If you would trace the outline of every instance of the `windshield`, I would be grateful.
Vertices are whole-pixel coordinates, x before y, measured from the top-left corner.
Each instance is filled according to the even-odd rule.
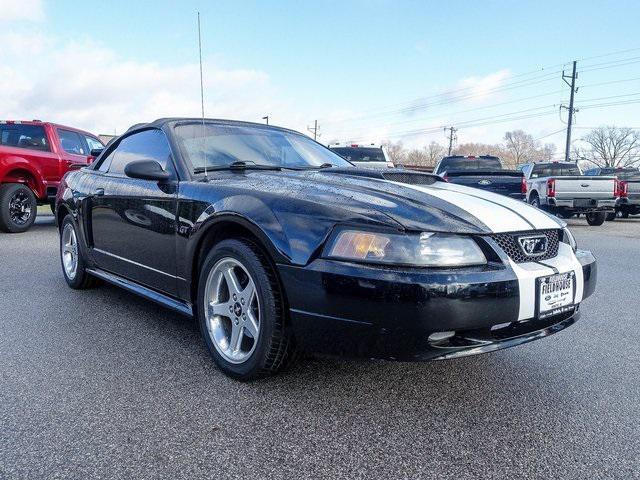
[[[561,163],[544,164],[535,164],[532,171],[531,178],[558,176],[582,176],[581,172],[578,166],[574,163]]]
[[[300,134],[259,126],[224,125],[211,123],[195,122],[176,126],[174,130],[177,142],[184,158],[193,173],[201,173],[205,166],[213,169],[227,166],[238,161],[253,165],[298,169],[317,168],[330,164],[336,166],[346,167],[353,166],[323,146]]]
[[[337,147],[331,149],[336,153],[350,162],[386,162],[386,160],[382,148],[373,148],[351,147]]]
[[[502,170],[502,166],[498,158],[474,157],[475,158],[461,157],[454,158],[446,158],[442,160],[439,169],[439,173],[444,171],[459,170],[495,169]]]

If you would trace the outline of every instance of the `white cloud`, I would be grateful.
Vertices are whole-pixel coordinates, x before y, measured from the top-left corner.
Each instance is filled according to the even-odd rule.
[[[509,69],[504,69],[485,76],[473,76],[460,80],[455,89],[450,92],[453,97],[462,97],[471,102],[480,102],[498,95],[496,89],[501,86],[510,75]]]
[[[4,118],[17,119],[42,119],[84,128],[95,133],[112,133],[115,129],[120,133],[131,125],[166,116],[200,116],[199,67],[197,63],[184,63],[167,66],[154,62],[137,62],[123,58],[107,47],[87,40],[66,42],[48,36],[13,32],[0,35],[0,98]],[[211,61],[204,61],[205,113],[208,117],[243,119],[258,121],[267,113],[280,123],[284,120],[296,124],[299,120],[286,103],[277,101],[277,94],[265,72],[251,69],[227,69]]]
[[[0,23],[4,22],[25,21],[42,22],[45,18],[45,14],[42,2],[41,0],[0,0]]]

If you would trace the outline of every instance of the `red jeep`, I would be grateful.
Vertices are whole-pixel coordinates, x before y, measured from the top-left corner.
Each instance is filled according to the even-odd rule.
[[[68,170],[85,166],[92,162],[98,150],[103,149],[104,145],[96,136],[78,129],[41,121],[0,121],[0,230],[13,233],[26,231],[35,221],[37,205],[50,204],[54,201],[58,186],[62,177]]]

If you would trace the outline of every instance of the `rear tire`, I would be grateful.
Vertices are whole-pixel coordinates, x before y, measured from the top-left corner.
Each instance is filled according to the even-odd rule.
[[[540,202],[539,198],[537,194],[532,194],[529,200],[530,205],[536,208],[540,208]]]
[[[615,212],[610,212],[606,214],[606,221],[613,221],[616,219],[617,215]]]
[[[605,221],[607,214],[608,213],[603,211],[599,211],[597,212],[592,212],[585,214],[587,221],[587,223],[591,226],[601,226]]]
[[[629,213],[625,211],[621,211],[619,216],[621,216],[619,217],[625,219],[629,218]]]
[[[9,233],[22,233],[29,229],[35,221],[37,213],[37,201],[35,196],[30,188],[22,184],[13,183],[11,184],[5,184],[0,186],[0,230]]]
[[[68,285],[74,289],[85,289],[93,287],[98,283],[97,279],[89,274],[86,270],[86,257],[79,238],[78,231],[71,215],[67,215],[63,220],[60,229],[60,252],[61,264],[64,277]]]
[[[285,368],[296,356],[294,341],[287,325],[283,298],[274,269],[261,249],[251,241],[243,239],[226,239],[215,245],[204,260],[200,270],[196,310],[201,332],[214,362],[229,377],[242,381],[248,381],[273,374]]]

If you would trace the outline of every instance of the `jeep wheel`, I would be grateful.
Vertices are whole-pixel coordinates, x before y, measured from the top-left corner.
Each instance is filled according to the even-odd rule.
[[[37,200],[30,188],[22,184],[17,184],[5,184],[0,186],[0,230],[10,233],[20,233],[29,229],[33,224],[35,220],[37,212]]]

